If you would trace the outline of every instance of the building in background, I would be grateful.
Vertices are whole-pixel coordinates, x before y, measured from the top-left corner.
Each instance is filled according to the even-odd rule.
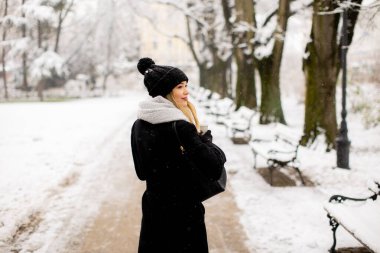
[[[184,40],[188,40],[186,28],[186,20],[184,14],[172,7],[161,4],[155,4],[151,6],[147,6],[143,13],[136,13],[140,36],[141,45],[140,46],[140,57],[151,57],[158,65],[168,65],[177,66],[184,70],[189,75],[190,81],[196,82],[194,81],[198,79],[198,70],[194,61],[193,57],[189,48],[186,44]]]

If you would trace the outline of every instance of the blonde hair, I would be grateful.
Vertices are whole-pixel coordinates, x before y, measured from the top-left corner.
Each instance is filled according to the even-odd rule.
[[[196,128],[199,133],[200,131],[200,125],[196,111],[195,106],[189,101],[187,101],[187,106],[183,107],[178,105],[174,100],[172,92],[171,92],[165,97],[170,101],[180,110],[181,110],[189,121],[190,122],[195,125]]]

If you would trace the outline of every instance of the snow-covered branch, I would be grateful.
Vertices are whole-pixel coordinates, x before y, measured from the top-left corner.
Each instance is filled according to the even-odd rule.
[[[27,20],[25,18],[13,15],[8,15],[0,19],[0,25],[5,28],[8,29],[12,27],[20,27],[26,24],[27,24]]]
[[[40,5],[39,5],[34,2],[27,2],[23,5],[22,10],[24,14],[28,17],[42,22],[52,22],[54,21],[56,17],[55,13],[54,8],[50,6]]]
[[[67,68],[64,63],[65,62],[63,58],[61,56],[56,53],[52,51],[47,51],[43,53],[40,56],[34,60],[31,66],[31,74],[32,78],[36,80],[40,80],[44,78],[47,78],[52,77],[53,73],[60,77],[62,77],[68,74],[68,72]]]

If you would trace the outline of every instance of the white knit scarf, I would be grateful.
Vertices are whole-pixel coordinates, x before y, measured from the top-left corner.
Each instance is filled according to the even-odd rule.
[[[139,108],[137,114],[137,118],[148,122],[152,124],[156,124],[173,121],[178,120],[183,120],[188,121],[188,120],[181,110],[174,106],[173,103],[161,96],[156,96],[140,103]]]

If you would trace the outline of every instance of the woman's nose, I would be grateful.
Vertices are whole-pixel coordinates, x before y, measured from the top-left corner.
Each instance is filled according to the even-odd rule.
[[[189,93],[188,89],[189,88],[185,87],[184,92],[185,95],[188,95]]]

